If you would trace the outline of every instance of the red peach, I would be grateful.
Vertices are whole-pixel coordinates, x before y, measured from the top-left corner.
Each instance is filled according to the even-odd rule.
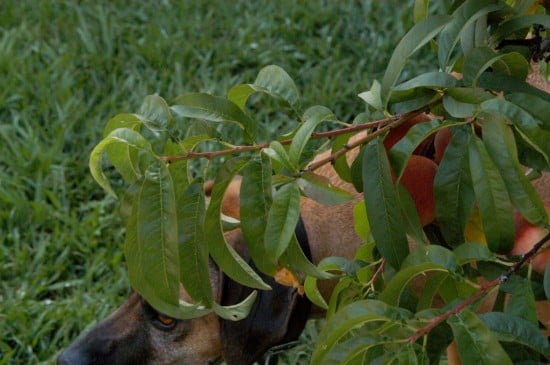
[[[409,160],[407,165],[402,175],[401,182],[406,188],[414,202],[418,212],[421,224],[424,226],[433,222],[435,218],[435,200],[433,191],[434,179],[437,169],[437,165],[431,160],[423,156],[412,155]]]
[[[386,136],[383,141],[386,151],[388,151],[400,140],[404,137],[411,127],[418,123],[425,122],[431,120],[430,116],[426,114],[422,113],[411,119],[390,130]]]
[[[514,246],[509,255],[519,255],[524,254],[531,250],[534,245],[548,233],[548,230],[538,226],[533,225],[526,220],[519,212],[515,212],[515,227],[516,233]],[[534,270],[539,273],[543,274],[547,265],[550,261],[550,248],[546,248],[538,253],[538,254],[531,259],[531,263]],[[546,201],[544,204],[547,212],[550,216],[550,201]]]

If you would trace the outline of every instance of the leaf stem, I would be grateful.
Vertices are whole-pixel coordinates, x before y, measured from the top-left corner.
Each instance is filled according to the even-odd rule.
[[[434,328],[441,323],[446,320],[452,315],[457,314],[483,296],[495,287],[504,283],[515,273],[529,260],[538,253],[538,252],[546,242],[550,240],[550,231],[545,236],[534,245],[523,257],[504,273],[495,279],[482,285],[478,291],[469,297],[457,306],[438,316],[433,318],[426,326],[418,329],[416,333],[409,337],[409,343],[414,343],[421,337],[429,333]]]

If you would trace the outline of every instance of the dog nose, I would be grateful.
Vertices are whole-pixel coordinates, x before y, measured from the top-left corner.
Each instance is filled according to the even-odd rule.
[[[68,350],[63,351],[60,356],[59,356],[57,361],[57,365],[88,365],[89,361],[84,357],[80,354],[76,353],[70,349],[66,349]]]

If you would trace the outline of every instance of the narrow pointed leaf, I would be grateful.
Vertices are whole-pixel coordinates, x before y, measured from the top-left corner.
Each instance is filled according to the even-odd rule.
[[[178,248],[178,233],[176,207],[174,188],[167,168],[161,161],[147,169],[146,175],[140,185],[133,204],[132,213],[128,224],[124,249],[128,267],[128,274],[132,287],[150,303],[163,302],[171,306],[179,306],[179,288],[180,266]],[[175,313],[166,313],[170,315],[175,315]]]
[[[191,297],[197,302],[209,307],[211,306],[213,301],[212,290],[210,283],[207,238],[204,234],[205,205],[204,188],[201,180],[197,180],[187,186],[187,187],[180,196],[177,203],[178,217],[178,239],[180,262],[180,279],[183,285]]]
[[[511,200],[514,205],[528,221],[535,225],[540,225],[546,223],[548,219],[543,203],[537,193],[524,174],[518,159],[514,137],[511,128],[507,126],[504,119],[493,115],[488,115],[484,117],[483,130],[483,141],[489,154],[499,170],[505,184]]]
[[[289,268],[293,271],[297,271],[304,274],[314,277],[324,279],[328,279],[334,276],[320,269],[316,266],[307,258],[300,245],[295,235],[292,235],[287,248],[280,257],[280,261],[284,266]]]
[[[116,195],[111,186],[107,177],[103,171],[103,152],[107,149],[109,145],[116,144],[122,144],[130,148],[143,151],[152,156],[153,154],[150,143],[139,133],[131,129],[123,128],[119,128],[114,130],[98,144],[94,148],[91,153],[89,163],[89,167],[92,175],[101,187],[114,197]],[[125,178],[135,181],[140,175],[136,160],[134,155],[129,153],[129,149],[123,147],[124,154],[119,155],[114,161],[116,168],[120,169],[121,173]]]
[[[312,199],[324,205],[336,205],[344,203],[356,197],[355,195],[350,193],[331,184],[329,180],[326,177],[312,173],[307,173],[302,175],[302,177],[297,180],[297,183],[304,196]]]
[[[256,299],[257,295],[257,291],[254,291],[240,303],[228,306],[222,306],[214,302],[213,305],[214,312],[220,317],[229,320],[237,321],[246,318],[249,314]]]
[[[297,165],[293,164],[285,148],[281,144],[280,142],[276,141],[272,141],[269,148],[262,149],[264,153],[268,156],[282,165],[291,171],[297,171]]]
[[[410,316],[409,312],[392,307],[381,301],[375,300],[360,300],[346,306],[337,312],[326,324],[322,331],[319,333],[310,363],[313,364],[322,364],[327,355],[338,343],[346,334],[368,323],[377,322],[381,323],[404,318]]]
[[[454,48],[460,39],[463,31],[466,29],[478,19],[492,12],[500,9],[502,5],[498,4],[491,0],[466,0],[453,14],[453,20],[444,27],[438,39],[438,43],[439,47],[438,52],[439,65],[442,70],[446,70],[450,63]]]
[[[179,116],[204,120],[212,122],[224,122],[236,124],[243,129],[247,138],[253,141],[256,134],[256,123],[235,104],[227,99],[203,93],[191,93],[181,95],[174,100],[171,110]]]
[[[389,168],[389,164],[384,147],[380,139],[375,139],[367,145],[363,154],[362,168],[363,182],[363,190],[369,193],[364,195],[370,227],[378,250],[382,255],[393,267],[398,268],[409,252],[405,231],[402,222],[401,211],[399,207],[396,192],[392,180]]]
[[[463,310],[462,312],[449,318],[447,322],[451,327],[458,346],[461,362],[469,364],[506,365],[512,365],[512,362],[500,344],[495,337],[483,322],[472,312],[468,310]]]
[[[391,57],[383,78],[381,84],[381,97],[383,105],[387,105],[391,92],[399,77],[408,59],[415,51],[419,49],[435,37],[440,31],[451,19],[450,17],[443,15],[429,17],[413,26],[409,32],[403,37],[396,47]]]
[[[448,272],[448,270],[441,265],[430,262],[425,262],[420,264],[403,268],[393,277],[380,294],[378,298],[389,305],[398,306],[402,294],[409,283],[415,276],[429,272]]]
[[[377,110],[382,110],[384,106],[382,100],[382,86],[378,80],[374,80],[370,90],[358,94],[359,98],[363,99],[366,103],[372,107]]]
[[[264,236],[267,225],[268,216],[272,201],[271,170],[271,164],[269,158],[261,153],[259,158],[249,161],[243,172],[243,176],[241,185],[240,204],[241,228],[244,236],[248,244],[248,248],[251,256],[257,267],[263,272],[270,275],[274,274],[277,267],[277,262],[268,255],[265,246]]]
[[[274,196],[273,203],[269,212],[264,238],[266,249],[270,257],[279,258],[287,248],[299,219],[300,199],[300,194],[298,186],[294,181],[281,187]]]
[[[458,80],[454,77],[448,73],[439,71],[435,71],[433,72],[428,72],[420,75],[402,83],[394,87],[394,93],[401,91],[404,91],[416,88],[445,89],[443,88],[455,87],[458,82]]]
[[[210,204],[207,210],[205,222],[205,230],[208,234],[208,246],[210,254],[222,271],[235,281],[249,287],[260,289],[271,289],[245,261],[225,239],[223,232],[220,218],[222,201],[224,193],[232,179],[239,173],[246,164],[245,160],[239,158],[235,158],[225,162],[216,176],[215,183],[212,189]]]
[[[469,146],[469,156],[470,168],[475,195],[480,209],[484,231],[487,238],[488,245],[491,251],[500,253],[505,252],[509,252],[513,245],[514,241],[514,223],[511,203],[504,182],[495,165],[491,159],[483,143],[479,138],[474,136],[471,140]]]
[[[140,115],[148,121],[143,123],[148,127],[154,130],[165,130],[169,128],[172,124],[173,120],[169,106],[163,98],[157,95],[149,95],[145,97],[145,98],[140,108]]]
[[[529,322],[522,318],[505,313],[499,312],[491,312],[489,313],[481,314],[480,318],[485,324],[496,336],[499,341],[504,342],[509,342],[518,343],[528,347],[540,353],[550,360],[550,345],[547,339],[537,326]]]
[[[398,180],[400,179],[410,157],[418,146],[429,136],[446,126],[455,125],[455,123],[451,124],[443,124],[439,119],[434,119],[427,122],[418,123],[411,127],[405,136],[398,141],[390,150],[390,160],[395,174]]]
[[[350,183],[352,179],[350,166],[349,166],[346,158],[346,154],[339,157],[334,161],[333,166],[338,175],[342,180]],[[349,133],[344,135],[337,136],[334,140],[332,147],[332,153],[336,152],[342,148],[346,145],[350,137]]]
[[[292,140],[292,142],[289,148],[289,158],[293,166],[298,166],[303,151],[313,132],[318,125],[323,122],[333,120],[335,119],[334,113],[324,106],[314,106],[305,111],[303,118],[304,121],[297,131]]]
[[[299,94],[296,85],[290,76],[280,66],[270,65],[261,70],[253,84],[241,84],[234,87],[228,92],[228,98],[243,110],[249,97],[256,92],[260,92],[282,100],[290,106],[296,109],[299,102]]]
[[[464,242],[464,229],[470,216],[474,201],[474,193],[471,181],[469,167],[468,148],[470,136],[469,131],[466,127],[452,129],[453,132],[452,137],[444,153],[443,158],[439,166],[434,179],[434,189],[436,213],[437,220],[440,225],[441,231],[446,241],[449,245],[454,246]]]

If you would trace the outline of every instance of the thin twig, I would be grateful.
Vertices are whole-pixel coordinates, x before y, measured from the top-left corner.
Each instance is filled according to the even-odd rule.
[[[524,264],[537,254],[540,249],[546,242],[550,240],[550,231],[540,240],[517,262],[504,273],[495,279],[481,286],[479,290],[471,296],[455,307],[444,313],[434,318],[425,326],[419,329],[412,335],[408,339],[409,343],[414,343],[421,337],[429,333],[434,328],[441,323],[446,320],[452,315],[457,314],[480,298],[496,286],[501,285],[508,281],[512,274],[516,273]]]
[[[353,143],[353,148],[369,141],[373,138],[396,126],[405,122],[413,118],[417,115],[425,112],[426,108],[421,110],[408,113],[398,118],[386,118],[362,124],[358,124],[347,127],[324,132],[315,132],[311,134],[311,139],[332,138],[339,135],[358,132],[371,128],[383,126],[364,140]],[[168,163],[197,158],[205,158],[209,160],[219,156],[228,155],[249,151],[258,151],[269,147],[269,143],[254,145],[242,145],[222,150],[202,152],[195,152],[191,151],[179,156],[162,156],[161,159]],[[292,144],[292,139],[287,139],[278,142],[284,145]],[[343,149],[339,155],[332,159],[336,158],[350,150]],[[323,163],[331,162],[329,160]]]

